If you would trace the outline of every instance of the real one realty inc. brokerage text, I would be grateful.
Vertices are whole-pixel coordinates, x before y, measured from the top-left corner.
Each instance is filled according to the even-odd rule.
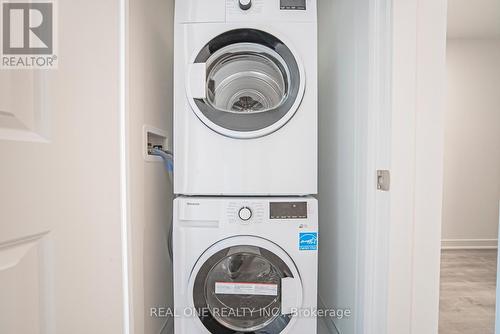
[[[149,313],[151,317],[206,317],[211,315],[218,317],[269,317],[281,315],[281,308],[253,308],[249,307],[235,308],[195,308],[189,307],[181,309],[176,309],[169,307],[151,307]],[[352,317],[352,313],[351,309],[345,308],[330,309],[312,308],[291,308],[287,314],[293,317],[297,317],[306,318],[310,317],[319,318],[329,318],[340,319]]]

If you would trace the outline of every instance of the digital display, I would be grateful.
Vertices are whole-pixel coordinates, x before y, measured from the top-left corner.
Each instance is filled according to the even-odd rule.
[[[280,0],[280,9],[283,10],[306,10],[306,0]]]
[[[307,202],[270,202],[270,219],[307,219]]]

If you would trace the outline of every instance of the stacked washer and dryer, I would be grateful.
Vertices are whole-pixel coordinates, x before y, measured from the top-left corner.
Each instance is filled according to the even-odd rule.
[[[175,65],[174,144],[176,172],[174,176],[174,212],[173,227],[175,334],[214,333],[316,334],[316,319],[310,312],[316,308],[317,288],[318,212],[316,199],[310,196],[317,194],[317,17],[315,0],[182,0],[176,2],[175,23]]]

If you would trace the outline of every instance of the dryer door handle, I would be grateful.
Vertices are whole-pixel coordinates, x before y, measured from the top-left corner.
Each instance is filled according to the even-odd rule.
[[[299,303],[298,298],[298,292],[301,288],[296,278],[287,277],[281,280],[281,314],[285,315],[294,313],[298,311]]]
[[[194,99],[206,99],[206,63],[195,63],[189,65],[188,72],[188,86],[187,84],[188,92],[188,96]]]

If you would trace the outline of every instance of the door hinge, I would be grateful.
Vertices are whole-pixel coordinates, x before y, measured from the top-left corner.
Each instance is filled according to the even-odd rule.
[[[391,183],[390,176],[390,171],[388,170],[377,170],[377,189],[381,191],[389,191],[390,189],[390,181]]]

